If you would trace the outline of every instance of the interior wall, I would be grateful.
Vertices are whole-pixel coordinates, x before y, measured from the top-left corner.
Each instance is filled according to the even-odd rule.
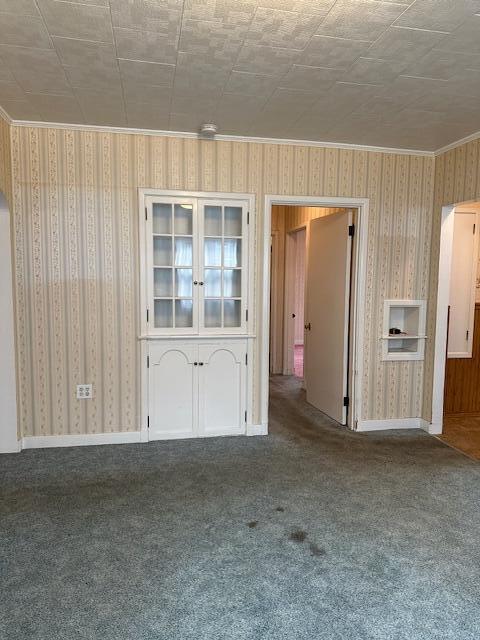
[[[363,420],[420,416],[423,362],[381,362],[380,340],[384,298],[427,298],[434,164],[430,156],[308,146],[225,141],[201,141],[197,139],[17,126],[12,128],[15,282],[17,313],[17,361],[19,372],[19,409],[22,436],[136,430],[140,427],[138,315],[138,187],[255,193],[257,208],[255,235],[255,299],[252,332],[257,331],[262,259],[263,210],[265,194],[365,197],[370,199],[367,268],[364,366],[363,373]],[[253,361],[254,391],[253,420],[259,421],[259,368],[260,344],[255,341]],[[75,385],[80,382],[94,383],[94,400],[76,401]]]
[[[283,367],[283,358],[282,354],[283,346],[284,316],[284,297],[283,293],[285,285],[285,213],[286,207],[282,206],[273,206],[271,214],[272,251],[271,258],[271,286],[270,339],[270,374],[278,374],[282,373]]]
[[[294,340],[296,345],[304,345],[304,319],[305,287],[306,251],[306,229],[300,229],[296,234],[296,238],[295,251],[296,255],[295,268],[295,323]]]
[[[0,191],[4,193],[8,203],[11,205],[12,199],[12,178],[11,155],[10,132],[9,124],[0,116]]]
[[[434,353],[437,304],[438,274],[440,242],[442,207],[447,205],[480,200],[480,140],[474,140],[437,156],[435,160],[435,170],[433,212],[431,234],[431,266],[429,278],[429,296],[427,312],[427,334],[425,358],[425,375],[422,418],[431,422],[432,409]]]

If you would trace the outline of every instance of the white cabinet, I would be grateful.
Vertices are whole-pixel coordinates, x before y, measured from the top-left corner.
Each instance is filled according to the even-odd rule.
[[[239,343],[207,344],[199,346],[199,359],[202,364],[199,371],[199,432],[203,435],[220,435],[245,433],[245,385],[246,363],[246,345],[243,341]]]
[[[233,198],[209,198],[147,195],[145,199],[145,215],[142,232],[143,261],[145,310],[145,333],[149,335],[196,334],[200,335],[245,333],[247,329],[248,255],[249,200]]]
[[[198,347],[193,344],[187,344],[167,343],[162,341],[150,346],[148,360],[149,433],[149,439],[187,438],[195,436],[197,431],[198,383],[194,362],[198,361]]]
[[[150,440],[245,434],[248,415],[247,399],[252,397],[252,377],[248,376],[247,351],[253,352],[253,337],[249,331],[249,306],[253,306],[253,238],[249,231],[253,217],[254,197],[247,194],[212,194],[197,192],[160,192],[140,189],[139,243],[140,247],[140,320],[142,348],[142,422]]]
[[[246,395],[247,341],[243,339],[233,341],[217,340],[213,341],[152,341],[148,347],[148,373],[149,439],[163,439],[245,434],[246,428]]]

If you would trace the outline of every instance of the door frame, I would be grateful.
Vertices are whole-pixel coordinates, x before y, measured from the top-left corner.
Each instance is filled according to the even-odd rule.
[[[355,430],[361,419],[362,397],[364,327],[368,233],[369,199],[363,198],[272,195],[265,195],[264,206],[263,241],[263,270],[259,331],[261,346],[260,380],[261,422],[267,429],[268,421],[269,395],[269,339],[270,317],[269,309],[270,291],[270,257],[271,211],[273,205],[310,206],[356,209],[356,242],[353,267],[354,283],[352,287],[351,314],[352,321],[351,332],[352,343],[351,347],[352,359],[350,363],[349,385],[351,410],[348,417],[348,428]]]
[[[0,277],[0,349],[2,356],[0,363],[0,405],[2,409],[2,426],[0,430],[0,453],[15,453],[20,451],[21,447],[17,432],[18,426],[18,420],[15,347],[15,327],[12,256],[12,223],[10,209],[5,195],[0,190],[0,262],[1,266]]]
[[[283,375],[292,375],[294,369],[293,354],[291,347],[296,337],[292,333],[292,326],[290,314],[291,310],[294,305],[294,293],[295,289],[294,278],[295,274],[292,268],[295,263],[297,242],[298,238],[296,234],[305,229],[305,251],[307,251],[308,241],[307,243],[308,228],[308,224],[302,224],[285,233],[285,267],[284,290],[284,320],[283,343]]]
[[[443,430],[444,394],[446,368],[448,327],[448,313],[451,269],[452,265],[454,225],[455,207],[478,204],[478,200],[471,200],[442,206],[438,271],[437,296],[435,331],[432,394],[431,422],[428,426],[428,433],[436,435],[441,434]]]

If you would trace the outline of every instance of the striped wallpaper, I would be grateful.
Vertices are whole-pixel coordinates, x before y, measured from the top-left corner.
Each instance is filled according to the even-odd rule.
[[[437,291],[442,206],[480,199],[480,140],[475,140],[444,153],[436,157],[435,162],[434,203],[431,234],[431,267],[429,281],[429,300],[427,318],[427,334],[429,338],[426,344],[424,397],[423,402],[423,417],[427,420],[431,420],[432,406],[434,347]]]
[[[10,133],[10,128],[6,121],[0,116],[0,190],[5,196],[8,202],[11,203],[12,189],[11,160]]]
[[[427,298],[434,166],[432,157],[329,148],[230,141],[200,141],[195,139],[14,126],[12,130],[15,280],[20,429],[23,436],[130,430],[139,430],[138,262],[137,187],[255,193],[257,205],[256,232],[256,267],[261,264],[264,194],[369,197],[370,203],[363,393],[363,419],[420,417],[422,408],[423,362],[381,362],[383,298]],[[75,400],[75,385],[80,382],[93,382],[95,398],[87,403]],[[260,345],[256,344],[254,368],[254,421],[259,421],[258,358]],[[262,275],[258,267],[255,274],[256,292]]]

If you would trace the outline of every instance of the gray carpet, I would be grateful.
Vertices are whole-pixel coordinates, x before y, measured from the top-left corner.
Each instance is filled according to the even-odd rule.
[[[295,380],[278,378],[272,382],[271,437],[225,438],[102,447],[36,450],[1,457],[1,589],[0,637],[4,640],[86,639],[91,640],[313,640],[407,640],[478,640],[480,633],[480,466],[422,432],[408,431],[357,435],[335,426],[306,404]]]

